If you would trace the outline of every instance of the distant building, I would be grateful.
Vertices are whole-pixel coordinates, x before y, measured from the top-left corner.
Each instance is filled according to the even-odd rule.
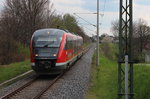
[[[119,37],[114,37],[113,43],[119,43]]]
[[[114,37],[112,36],[107,35],[109,34],[103,34],[101,41],[101,43],[113,43],[114,39]]]

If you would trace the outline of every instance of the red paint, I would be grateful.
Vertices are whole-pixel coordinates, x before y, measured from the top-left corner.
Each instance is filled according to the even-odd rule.
[[[74,53],[75,49],[74,47],[66,50],[65,48],[66,44],[66,40],[68,36],[69,37],[73,40],[80,41],[78,40],[82,40],[83,42],[83,38],[79,36],[72,34],[68,33],[64,33],[64,35],[62,37],[62,42],[61,42],[59,50],[58,55],[56,62],[57,63],[62,63],[66,62],[70,60],[84,51],[83,46],[80,46],[77,51],[77,49],[76,48],[76,53]],[[34,56],[33,51],[32,40],[31,38],[30,47],[30,59],[31,63],[34,63]],[[77,44],[77,42],[72,43],[75,44]],[[74,44],[73,46],[75,46]]]
[[[30,42],[30,59],[31,63],[34,63],[34,59],[33,50],[32,43],[32,39]]]
[[[76,50],[72,48],[73,49],[69,49],[65,50],[65,47],[67,36],[72,38],[73,40],[77,40],[82,39],[83,41],[82,37],[74,35],[74,34],[65,33],[62,39],[62,40],[59,52],[57,61],[55,62],[58,63],[62,63],[66,62],[70,60],[81,53],[82,51],[82,46],[81,48],[80,46],[81,49],[79,50],[75,53],[72,53]]]
[[[66,41],[66,33],[65,33],[62,38],[62,42],[61,42],[59,51],[57,60],[56,64],[57,63],[65,62],[66,60],[66,51],[64,49]]]

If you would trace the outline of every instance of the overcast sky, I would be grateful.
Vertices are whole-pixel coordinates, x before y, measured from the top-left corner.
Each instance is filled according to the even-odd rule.
[[[97,8],[96,9],[96,4],[97,0],[50,0],[54,5],[55,10],[56,8],[56,13],[60,14],[71,13],[69,14],[78,13],[92,13],[96,12]],[[111,30],[111,22],[117,20],[118,20],[119,14],[119,1],[121,0],[100,0],[100,13],[105,15],[103,16],[104,17],[100,16],[100,23],[102,23],[100,26],[100,34],[106,33],[112,35]],[[144,19],[147,23],[149,26],[150,24],[150,12],[149,14],[150,6],[150,1],[148,0],[133,0],[133,16],[134,20],[138,20],[140,18]],[[88,35],[90,35],[95,34],[96,30],[96,28],[90,25],[89,25],[81,19],[76,16],[75,16],[78,20],[78,22],[84,29]],[[96,20],[97,22],[96,15],[92,14],[76,14],[79,16],[83,18],[89,22],[96,25]],[[1,3],[5,1],[4,0],[0,0],[0,8],[2,8],[3,4]]]
[[[81,13],[96,12],[96,4],[97,0],[50,0],[54,3],[54,8],[57,10],[55,11],[61,14],[66,13]],[[100,27],[100,34],[106,33],[111,35],[112,34],[111,29],[111,22],[119,19],[119,0],[100,0],[100,13],[105,15],[102,17],[100,17],[100,23],[102,23]],[[148,24],[149,26],[150,22],[150,12],[149,14],[150,6],[150,1],[148,0],[133,0],[133,16],[134,20],[138,20],[140,18],[144,19]],[[79,16],[92,23],[92,24],[96,24],[96,15],[88,14],[78,14]],[[88,28],[94,31],[97,29],[92,26],[84,24],[81,24],[82,26],[89,35],[93,34],[95,33],[85,28]],[[78,19],[78,22],[81,23],[86,23],[80,19]]]

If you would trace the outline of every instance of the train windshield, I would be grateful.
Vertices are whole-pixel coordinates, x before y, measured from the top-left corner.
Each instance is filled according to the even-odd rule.
[[[52,33],[52,34],[48,32],[49,33],[42,33],[44,34],[34,36],[33,41],[34,48],[35,47],[59,47],[62,39],[62,35],[58,35],[56,32],[56,34]]]

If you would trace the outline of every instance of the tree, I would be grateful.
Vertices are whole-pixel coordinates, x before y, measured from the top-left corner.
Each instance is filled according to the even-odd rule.
[[[81,36],[84,38],[84,42],[90,41],[90,39],[85,33],[81,27],[79,26],[77,21],[75,17],[69,14],[61,15],[63,16],[59,15],[54,15],[54,13],[51,17],[51,24],[48,26],[51,28],[57,28],[67,30],[70,32],[72,32]]]
[[[143,19],[139,19],[138,22],[134,22],[133,25],[133,43],[134,57],[136,58],[142,56],[144,47],[145,45],[148,41],[148,37],[150,37],[149,34],[150,36],[150,28]],[[119,31],[119,21],[116,21],[112,22],[112,29],[111,29],[115,37],[118,37]]]
[[[136,26],[136,30],[134,32],[134,36],[138,39],[136,41],[138,45],[140,53],[141,52],[142,54],[145,45],[148,41],[148,35],[150,35],[150,29],[149,25],[148,27],[146,23],[143,19],[139,19]]]
[[[76,34],[77,30],[78,26],[77,28],[78,25],[75,17],[70,15],[71,14],[65,14],[63,17],[63,23],[65,27],[65,29],[69,30],[71,32],[75,32]]]
[[[43,28],[55,28],[66,29],[72,32],[76,33],[80,35],[84,38],[85,41],[89,41],[89,37],[88,37],[80,26],[78,26],[77,21],[74,16],[73,16],[69,14],[61,15],[57,15],[56,16],[55,11],[53,8],[53,4],[48,1],[50,0],[6,0],[4,8],[0,17],[0,64],[4,64],[9,63],[16,61],[14,57],[21,59],[21,56],[19,52],[19,47],[18,45],[20,44],[24,46],[28,47],[30,42],[31,37],[35,30],[37,30]]]
[[[116,20],[111,23],[112,25],[111,30],[113,33],[114,37],[118,37],[119,35],[119,22],[120,21]]]
[[[47,18],[46,14],[47,16],[46,12],[48,8],[46,8],[47,6],[48,0],[6,0],[6,4],[3,13],[4,18],[10,19],[9,20],[9,27],[6,26],[7,29],[11,28],[11,32],[10,32],[14,38],[18,41],[27,45],[29,44],[30,40],[31,37],[34,31],[41,28],[46,27]]]
[[[0,21],[0,64],[6,64],[16,61],[14,57],[16,56],[20,58],[18,59],[21,59],[21,55],[19,55],[18,47],[17,43],[19,42],[24,45],[27,46],[28,46],[32,35],[35,30],[46,27],[47,17],[47,6],[46,6],[48,2],[47,1],[49,0],[6,0],[5,4],[4,9],[1,14]],[[52,5],[50,2],[50,8],[52,8],[51,5]],[[48,10],[51,11],[51,9]]]

